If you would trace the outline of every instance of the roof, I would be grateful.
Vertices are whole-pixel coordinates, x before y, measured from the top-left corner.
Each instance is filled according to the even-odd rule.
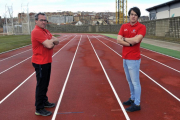
[[[168,2],[155,6],[154,6],[150,8],[145,9],[148,11],[154,10],[155,8],[155,10],[162,7],[172,5],[170,4],[180,3],[180,0],[173,0]]]

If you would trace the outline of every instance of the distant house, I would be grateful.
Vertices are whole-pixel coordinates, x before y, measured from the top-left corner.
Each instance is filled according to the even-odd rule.
[[[52,16],[47,16],[48,21],[51,23],[53,23],[59,25],[62,23],[69,23],[73,22],[73,16],[66,16],[54,15],[50,15]]]
[[[74,15],[74,19],[73,17],[74,21],[78,22],[80,19],[80,15]]]
[[[92,21],[92,25],[107,25],[107,24],[103,19],[100,19]]]
[[[162,19],[167,18],[180,16],[180,0],[173,0],[168,2],[155,6],[154,6],[150,8],[146,9],[149,13],[149,16],[150,20],[158,19]]]
[[[77,25],[82,25],[84,24],[80,21],[79,21],[74,25],[79,26]]]

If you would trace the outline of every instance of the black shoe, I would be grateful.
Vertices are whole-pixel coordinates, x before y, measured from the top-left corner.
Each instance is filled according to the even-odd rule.
[[[48,101],[44,103],[44,107],[49,108],[55,107],[55,103],[49,103]]]
[[[39,109],[41,110],[36,110],[35,115],[48,116],[52,114],[53,113],[44,109]]]
[[[136,105],[133,103],[130,107],[126,108],[127,113],[128,112],[132,112],[136,111],[141,110],[141,109],[140,105]]]
[[[130,100],[132,99],[130,97],[129,100],[125,102],[123,102],[123,105],[130,105],[135,102],[133,101],[135,100]]]

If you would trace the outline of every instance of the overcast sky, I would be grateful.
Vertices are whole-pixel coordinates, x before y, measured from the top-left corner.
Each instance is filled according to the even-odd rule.
[[[0,5],[0,15],[3,19],[5,15],[6,14],[4,13],[9,14],[7,9],[4,8],[11,8],[8,6],[12,6],[13,12],[13,17],[17,17],[18,13],[23,12],[27,12],[27,6],[29,11],[30,12],[36,12],[34,13],[41,12],[50,12],[69,11],[75,12],[80,11],[84,11],[93,12],[91,11],[98,12],[116,12],[115,3],[116,0],[1,0]],[[173,1],[171,0],[128,0],[127,6],[128,6],[127,10],[129,10],[129,8],[136,6],[140,8],[141,12],[141,15],[144,16],[144,15],[148,16],[149,14],[146,10],[146,9],[166,2]],[[4,7],[7,6],[9,7]]]

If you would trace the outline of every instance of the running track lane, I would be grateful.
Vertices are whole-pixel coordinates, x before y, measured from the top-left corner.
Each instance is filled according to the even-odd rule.
[[[174,102],[175,99],[164,94],[167,94],[156,85],[145,76],[141,74],[142,96],[142,105],[143,109],[138,112],[130,113],[129,115],[131,119],[145,119],[149,118],[156,119],[179,119],[177,115],[179,114],[177,112],[180,108],[176,106],[180,103]],[[35,76],[31,76],[33,77],[30,79],[21,87],[5,101],[0,106],[0,111],[3,111],[1,116],[4,118],[10,117],[17,118],[33,119],[51,119],[51,117],[43,117],[34,115],[34,102]],[[100,57],[101,60],[108,74],[115,88],[118,93],[118,95],[122,100],[126,100],[129,95],[128,86],[123,73],[122,64],[122,58],[121,58],[111,51],[108,50],[102,43],[97,40],[90,38],[95,48]],[[53,81],[51,81],[49,91],[48,93],[50,97],[50,101],[57,101],[62,88],[62,84],[63,84],[66,77],[65,71],[68,72],[69,67],[71,63],[73,56],[73,47],[75,50],[75,43],[72,47],[69,43],[69,49],[72,53],[66,50],[65,54],[61,54],[61,59],[57,59],[52,65],[57,68],[52,70],[52,75]],[[116,64],[112,61],[119,61],[119,69],[116,68],[114,64],[115,69],[111,68],[110,64],[106,64],[109,63]],[[74,114],[77,116],[82,116],[83,112],[67,112],[67,116]],[[61,62],[61,67],[64,68],[63,70],[55,64]],[[119,112],[120,109],[113,109],[114,112]],[[118,45],[118,47],[114,45],[114,48],[120,49]],[[113,56],[111,61],[109,56]],[[77,60],[81,61],[78,56]],[[60,55],[62,51],[56,55]],[[123,78],[120,80],[116,80],[119,78]],[[174,111],[176,112],[172,113],[169,111]],[[94,69],[98,66],[93,66]],[[118,71],[119,74],[114,74]],[[76,78],[76,75],[73,76],[78,80],[80,80]],[[76,81],[73,82],[75,83],[70,85],[76,84]],[[74,89],[78,86],[73,86]],[[69,95],[64,94],[65,97]],[[85,98],[79,102],[81,103]],[[48,109],[52,111],[55,109]],[[121,77],[118,76],[122,73]],[[67,93],[68,91],[73,92],[67,89]],[[102,42],[105,42],[104,38]],[[98,93],[104,95],[106,94],[100,93]],[[158,111],[154,110],[158,108]],[[54,56],[53,60],[56,58]],[[64,77],[64,79],[59,79]],[[72,97],[68,99],[73,99]],[[59,71],[59,74],[56,73]],[[77,70],[77,74],[79,73]],[[152,96],[154,96],[153,98],[152,100]],[[27,118],[27,116],[31,116],[29,117]],[[77,41],[76,44],[77,47]],[[159,96],[156,95],[159,94]],[[80,50],[81,46],[79,49]],[[75,62],[74,65],[75,67]],[[75,69],[78,70],[80,69]],[[68,83],[67,86],[68,88]],[[65,103],[68,104],[70,103]],[[61,109],[61,104],[60,107]]]
[[[158,86],[149,80],[147,77],[142,74],[140,74],[140,77],[142,89],[142,97],[141,101],[142,111],[129,114],[131,119],[138,119],[136,120],[143,119],[151,120],[154,119],[180,119],[180,117],[177,115],[180,111],[180,105],[179,101],[178,101],[162,89]],[[164,75],[167,77],[172,75],[173,76],[175,75],[180,77],[180,74],[176,72],[171,70],[168,68],[146,59],[142,57],[141,70],[144,71],[144,69],[149,69],[151,70],[147,72],[148,74],[148,76],[150,72],[152,76],[158,76],[160,77],[154,79],[159,82],[161,80],[161,76]],[[178,94],[179,89],[176,83],[174,84],[166,85],[165,87],[171,91],[173,93],[178,96],[179,96],[179,92]],[[117,48],[118,45],[112,44],[113,43],[102,39],[100,40],[104,42],[102,43],[106,43],[108,46],[113,46],[113,48]],[[99,46],[99,44],[98,43],[94,43],[94,45],[98,46],[97,49],[99,51],[104,51],[107,49],[103,49],[103,46]],[[107,55],[102,55],[102,58],[110,59],[111,58]],[[146,65],[148,65],[143,63],[143,62],[147,62],[149,66],[147,68]],[[115,88],[118,89],[119,85],[116,88],[117,83],[115,83]],[[113,77],[113,75],[109,75],[109,76]],[[106,62],[105,65],[108,65]],[[133,115],[133,118],[130,116]],[[175,80],[177,79],[173,79],[171,80]],[[124,97],[125,95],[121,96]],[[152,114],[149,116],[147,115]],[[152,64],[157,64],[155,65]],[[178,91],[175,90],[177,90],[178,88]],[[158,93],[159,95],[156,94]],[[128,98],[124,99],[125,100]]]
[[[141,55],[145,57],[146,57],[146,56],[151,58],[152,59],[162,63],[163,64],[164,64],[173,68],[180,71],[180,66],[179,68],[180,64],[180,59],[175,58],[165,55],[162,54],[157,52],[148,50],[149,49],[141,48]],[[98,38],[102,38],[104,40],[111,41],[111,42],[120,46],[122,45],[117,44],[117,40],[112,38],[110,38],[103,36],[97,36]],[[117,50],[116,48],[116,51],[121,52],[123,51],[121,50]],[[122,50],[122,47],[118,48],[120,49],[121,48]]]
[[[180,84],[179,79],[180,81],[180,71],[177,70],[180,70],[175,68],[177,68],[174,64],[173,66],[172,63],[176,64],[177,65],[176,66],[180,66],[180,60],[165,56],[162,57],[162,54],[159,54],[160,57],[158,57],[163,59],[164,60],[158,59],[154,59],[158,62],[154,62],[151,57],[151,52],[150,50],[148,55],[147,52],[147,50],[145,50],[147,55],[144,58],[144,54],[142,54],[141,68],[143,72],[147,73],[149,76],[153,76],[151,78],[159,83],[171,92],[176,96],[179,98],[179,102],[180,100],[180,95],[178,91],[180,91],[179,84]],[[122,48],[120,45],[115,43],[114,41],[112,42],[106,39],[107,40],[106,42],[103,38],[104,41],[104,42],[108,43],[109,46],[116,45],[112,47],[116,52],[119,52],[116,48],[120,46]],[[171,61],[170,65],[169,63],[167,68],[167,66],[164,66],[167,65],[165,61],[165,60],[170,61]],[[153,52],[157,57],[158,53],[156,53]],[[172,70],[172,67],[174,67],[175,69],[176,70]],[[101,38],[99,38],[95,37],[98,39],[103,39]],[[141,49],[142,51],[145,49]],[[119,54],[121,54],[120,52]],[[149,55],[150,53],[150,57]],[[162,65],[163,63],[164,65]],[[162,72],[159,72],[160,71]]]
[[[16,91],[7,99],[2,103],[0,109],[1,109],[0,116],[4,119],[15,119],[19,120],[19,118],[27,119],[27,114],[30,110],[32,114],[33,115],[30,115],[28,119],[38,119],[36,118],[31,118],[31,116],[37,117],[38,116],[34,116],[34,108],[35,110],[34,103],[34,97],[36,81],[35,74],[33,77],[26,82],[24,83],[27,85],[23,85]],[[26,64],[26,65],[22,65],[21,68],[18,68],[19,72],[17,70],[5,72],[10,74],[7,75],[7,77],[4,72],[1,76],[6,76],[6,78],[7,79],[1,79],[2,82],[2,80],[5,82],[10,82],[11,80],[11,84],[6,84],[0,88],[4,95],[5,93],[6,95],[8,94],[18,85],[25,80],[25,79],[21,79],[21,69],[23,72],[23,68],[26,73],[26,78],[32,73],[35,71],[34,70],[33,68],[31,64],[31,61],[27,61]],[[70,41],[68,40],[60,43],[55,49],[54,52],[56,52],[56,49],[59,48],[58,50],[63,47],[63,43],[65,44],[66,43]],[[30,74],[27,75],[28,72],[26,71],[30,69],[34,71],[30,73]],[[28,64],[29,65],[30,63],[30,68],[26,68],[25,66]],[[12,76],[13,75],[12,80],[8,78]],[[20,90],[20,92],[18,93],[16,92]],[[3,91],[2,88],[2,87],[4,87]],[[15,73],[17,73],[18,74],[13,74]],[[13,85],[14,87],[10,86]],[[21,104],[24,103],[24,105]],[[31,107],[28,106],[31,105]],[[20,82],[17,82],[18,81]],[[29,82],[31,83],[28,83]],[[11,101],[8,101],[9,100]],[[14,108],[11,108],[12,107]]]
[[[83,36],[81,40],[76,40],[76,46],[71,48],[74,55],[75,52],[77,48],[77,53],[68,79],[64,94],[57,113],[54,113],[56,117],[57,120],[77,120],[82,119],[86,120],[99,119],[115,119],[113,120],[120,118],[125,119],[125,118],[110,87],[102,69],[92,48],[86,36]],[[77,46],[78,42],[80,42],[78,48]]]
[[[32,66],[31,61],[32,51],[30,51],[25,48],[20,48],[24,51],[24,50],[27,51],[23,53],[21,52],[18,49],[16,53],[16,49],[15,51],[12,51],[7,53],[1,54],[4,56],[8,56],[6,57],[10,59],[4,59],[6,58],[0,59],[3,61],[0,61],[1,66],[0,77],[0,89],[1,87],[0,96],[0,100],[1,100],[9,93],[14,89],[21,83],[30,75],[34,72],[34,70]],[[69,41],[63,41],[54,49],[54,53],[55,52],[60,48],[63,46],[60,44],[64,44],[68,42]],[[15,55],[17,56],[11,57],[14,55],[11,53],[15,53]],[[19,52],[22,53],[23,54],[20,54],[16,55]],[[30,46],[26,47],[29,48],[29,47]],[[21,61],[23,60],[24,62]],[[14,67],[11,67],[12,66]],[[9,69],[10,68],[12,69]],[[8,86],[10,87],[7,87]]]

